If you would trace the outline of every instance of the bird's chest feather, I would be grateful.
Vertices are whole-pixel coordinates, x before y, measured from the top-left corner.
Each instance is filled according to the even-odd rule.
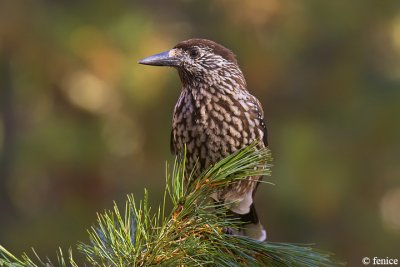
[[[178,149],[182,149],[184,144],[186,144],[189,153],[197,148],[201,149],[203,145],[207,148],[207,144],[213,141],[218,135],[219,126],[213,124],[213,121],[210,117],[211,105],[213,105],[211,98],[203,95],[194,94],[191,92],[183,92],[175,107],[173,118],[173,129],[174,139]]]
[[[173,119],[173,142],[177,151],[182,151],[186,143],[187,155],[194,160],[200,158],[200,164],[206,167],[248,144],[257,137],[254,132],[252,133],[245,113],[245,109],[239,100],[235,99],[228,95],[222,94],[217,94],[212,88],[205,91],[198,91],[194,93],[189,91],[183,91],[175,107]]]

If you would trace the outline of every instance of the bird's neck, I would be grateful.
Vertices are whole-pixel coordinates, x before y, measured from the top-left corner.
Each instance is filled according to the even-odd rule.
[[[231,94],[244,90],[247,91],[247,87],[245,79],[242,72],[239,69],[233,72],[232,73],[232,69],[230,72],[222,70],[216,70],[206,74],[208,75],[200,75],[192,74],[188,72],[184,71],[178,71],[184,89],[191,91],[196,91],[207,90],[211,88],[217,91],[216,93]]]

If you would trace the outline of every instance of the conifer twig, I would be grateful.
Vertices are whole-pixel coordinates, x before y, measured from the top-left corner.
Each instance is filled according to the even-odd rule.
[[[136,202],[133,195],[129,195],[123,214],[115,204],[113,210],[98,214],[97,224],[89,230],[89,243],[79,243],[78,250],[86,257],[86,263],[95,266],[152,266],[156,265],[169,266],[302,266],[334,266],[338,264],[331,259],[331,254],[307,246],[281,243],[261,242],[245,237],[226,234],[223,229],[237,227],[238,221],[225,218],[226,206],[209,201],[210,194],[249,176],[270,174],[271,158],[268,148],[256,149],[257,143],[253,144],[231,155],[217,163],[198,177],[192,177],[192,181],[189,185],[184,182],[185,172],[185,161],[177,159],[171,171],[167,168],[166,188],[164,193],[163,204],[154,212],[148,203],[149,196],[146,190],[142,201]],[[0,266],[54,266],[49,260],[45,263],[37,256],[38,263],[34,263],[25,253],[20,260],[0,245]],[[66,259],[60,249],[58,253],[58,266],[78,266],[75,262],[70,251]],[[166,207],[168,202],[172,203],[172,210],[167,212]]]

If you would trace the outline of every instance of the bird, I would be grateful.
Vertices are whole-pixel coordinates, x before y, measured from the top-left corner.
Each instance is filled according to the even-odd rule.
[[[182,84],[181,92],[174,108],[170,144],[172,153],[178,155],[186,149],[187,164],[186,168],[189,173],[199,174],[220,160],[259,139],[258,147],[268,147],[267,129],[264,119],[264,112],[260,101],[249,92],[244,75],[240,68],[235,54],[229,49],[213,41],[206,39],[193,38],[180,42],[171,49],[142,59],[137,63],[146,65],[172,67],[177,70]],[[229,203],[229,211],[242,222],[239,230],[227,230],[228,233],[246,236],[255,240],[263,241],[267,240],[267,233],[260,221],[255,208],[254,198],[261,176],[254,176],[241,181],[211,196],[216,202]]]

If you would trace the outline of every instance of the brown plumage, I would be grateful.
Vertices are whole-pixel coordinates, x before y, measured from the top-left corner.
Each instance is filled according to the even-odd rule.
[[[139,63],[148,65],[165,66],[171,66],[177,68],[182,84],[181,94],[175,106],[172,123],[171,144],[171,150],[175,155],[182,151],[186,144],[187,168],[189,172],[194,171],[195,175],[237,150],[246,146],[256,140],[263,140],[262,146],[267,146],[267,135],[263,111],[260,102],[248,91],[245,79],[233,52],[221,45],[209,40],[201,39],[190,39],[179,43],[171,50],[143,59]],[[258,240],[266,240],[266,233],[257,216],[253,201],[258,182],[261,177],[256,176],[242,181],[212,196],[217,201],[222,201],[226,203],[235,203],[230,206],[230,211],[243,220],[243,228],[234,233],[246,235]]]

